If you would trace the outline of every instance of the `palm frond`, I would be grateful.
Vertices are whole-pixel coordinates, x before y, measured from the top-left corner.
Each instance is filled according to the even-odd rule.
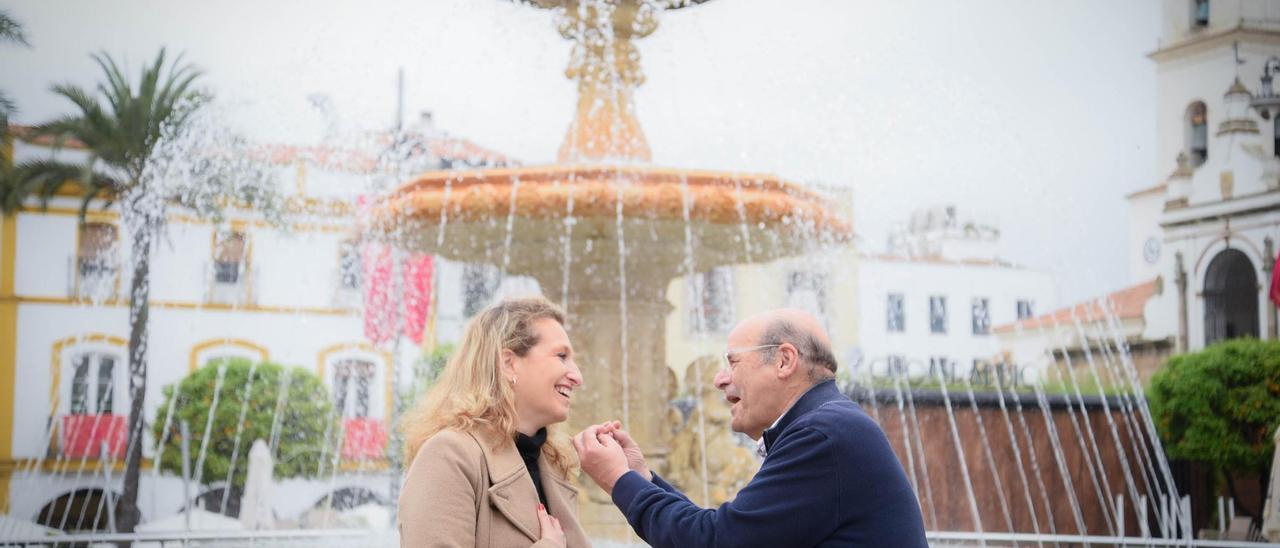
[[[84,165],[61,162],[54,160],[34,160],[17,165],[6,180],[0,193],[0,208],[7,213],[12,213],[21,208],[28,197],[35,196],[40,198],[42,206],[47,206],[48,201],[65,185],[78,182],[85,171]]]
[[[8,11],[0,9],[0,42],[5,41],[17,43],[30,48],[30,45],[24,33],[22,25],[10,16]]]

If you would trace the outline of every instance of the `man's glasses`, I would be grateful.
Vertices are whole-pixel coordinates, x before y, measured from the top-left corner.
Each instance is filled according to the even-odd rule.
[[[732,366],[731,357],[740,354],[748,353],[769,348],[776,348],[782,346],[782,344],[768,344],[742,348],[729,349],[729,350],[722,354],[722,367],[728,370],[732,370]]]

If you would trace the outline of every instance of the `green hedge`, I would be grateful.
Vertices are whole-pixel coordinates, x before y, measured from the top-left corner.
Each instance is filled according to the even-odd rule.
[[[163,471],[180,475],[182,467],[180,421],[188,420],[190,431],[190,455],[193,479],[197,474],[195,468],[213,398],[219,368],[225,365],[226,371],[213,421],[201,479],[205,485],[226,481],[251,368],[254,377],[244,421],[232,484],[236,490],[243,486],[247,472],[249,450],[256,439],[269,441],[281,383],[287,369],[271,362],[254,364],[246,359],[234,358],[213,361],[191,373],[176,386],[177,400],[159,464]],[[328,390],[314,373],[296,367],[291,369],[286,398],[279,424],[280,431],[274,469],[275,478],[314,477],[320,473],[322,455],[331,460],[338,432],[330,432],[329,448],[325,450],[327,428],[332,422],[332,409]],[[156,439],[160,439],[175,386],[170,384],[163,389],[163,396],[152,425]]]
[[[1150,408],[1168,454],[1174,458],[1204,462],[1219,471],[1261,472],[1270,466],[1274,445],[1272,435],[1280,420],[1280,342],[1251,339],[1236,339],[1213,345],[1199,352],[1174,356],[1152,379],[1149,392]]]

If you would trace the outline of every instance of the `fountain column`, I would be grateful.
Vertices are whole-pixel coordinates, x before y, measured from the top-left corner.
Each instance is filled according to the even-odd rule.
[[[588,278],[585,272],[574,272],[571,279],[584,282],[571,285],[569,298],[557,295],[559,284],[549,284],[554,275],[542,283],[544,288],[556,287],[547,295],[565,304],[571,338],[584,379],[584,389],[577,391],[566,431],[573,435],[589,425],[617,419],[642,447],[650,468],[661,475],[666,471],[672,429],[668,403],[672,398],[676,378],[666,363],[665,336],[667,317],[673,308],[665,296],[674,269],[662,261],[637,261],[628,270],[626,305],[620,298],[621,287],[617,276],[610,274]],[[623,539],[632,534],[624,518],[604,493],[584,476],[580,484],[584,496],[580,498],[578,520],[598,538]]]

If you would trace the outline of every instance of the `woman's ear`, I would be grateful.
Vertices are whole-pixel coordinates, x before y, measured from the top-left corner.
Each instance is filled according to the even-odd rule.
[[[516,375],[515,364],[517,357],[511,349],[502,349],[500,357],[500,364],[501,372],[506,382],[513,383]]]

